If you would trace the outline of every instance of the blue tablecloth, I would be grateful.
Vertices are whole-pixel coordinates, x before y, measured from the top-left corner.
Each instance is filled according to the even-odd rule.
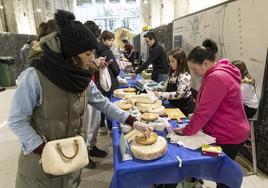
[[[225,184],[232,188],[238,188],[241,186],[243,175],[240,166],[234,161],[224,154],[220,157],[203,156],[200,150],[191,150],[172,144],[168,144],[168,152],[160,159],[150,161],[146,161],[135,159],[128,161],[122,161],[122,159],[119,147],[119,140],[121,132],[117,121],[113,121],[113,140],[114,162],[114,173],[110,187],[111,188],[149,188],[153,184],[176,183],[187,177],[194,177],[213,181]],[[179,167],[179,162],[176,156],[179,156],[182,160],[182,167]],[[112,98],[113,102],[117,98]]]
[[[113,122],[113,139],[114,161],[114,173],[110,187],[111,188],[149,188],[153,184],[172,183],[176,183],[187,177],[194,177],[213,181],[223,183],[233,188],[239,188],[241,185],[243,175],[239,165],[224,154],[220,157],[203,156],[200,150],[195,150],[195,151],[180,147],[178,145],[168,144],[168,153],[159,159],[151,161],[146,161],[135,159],[128,161],[122,161],[122,159],[119,148],[119,140],[121,132],[117,122]],[[179,162],[176,156],[178,155],[182,160],[182,167],[179,167]]]

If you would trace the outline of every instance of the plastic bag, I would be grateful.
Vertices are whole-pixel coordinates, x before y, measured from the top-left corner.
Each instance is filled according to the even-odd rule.
[[[107,67],[103,69],[99,69],[100,77],[100,84],[101,88],[107,92],[110,90],[111,86],[111,78]]]

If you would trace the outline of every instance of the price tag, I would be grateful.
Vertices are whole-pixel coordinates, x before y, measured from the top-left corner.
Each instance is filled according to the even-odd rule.
[[[128,144],[123,134],[122,133],[120,137],[120,141],[119,145],[121,154],[123,161],[130,160],[134,159],[133,158]]]

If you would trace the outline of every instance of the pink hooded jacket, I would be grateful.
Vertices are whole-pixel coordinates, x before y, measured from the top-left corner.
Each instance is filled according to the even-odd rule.
[[[240,86],[241,77],[239,69],[234,66],[226,59],[221,59],[210,69],[206,72],[199,90],[196,102],[196,108],[193,116],[190,121],[188,126],[183,130],[183,134],[189,136],[197,133],[201,128],[207,134],[216,138],[216,144],[240,144],[248,139],[250,127],[244,111]]]

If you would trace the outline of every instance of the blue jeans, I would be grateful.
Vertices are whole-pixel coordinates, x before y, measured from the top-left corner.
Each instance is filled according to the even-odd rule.
[[[158,77],[157,82],[159,83],[168,79],[168,74],[159,74]]]

